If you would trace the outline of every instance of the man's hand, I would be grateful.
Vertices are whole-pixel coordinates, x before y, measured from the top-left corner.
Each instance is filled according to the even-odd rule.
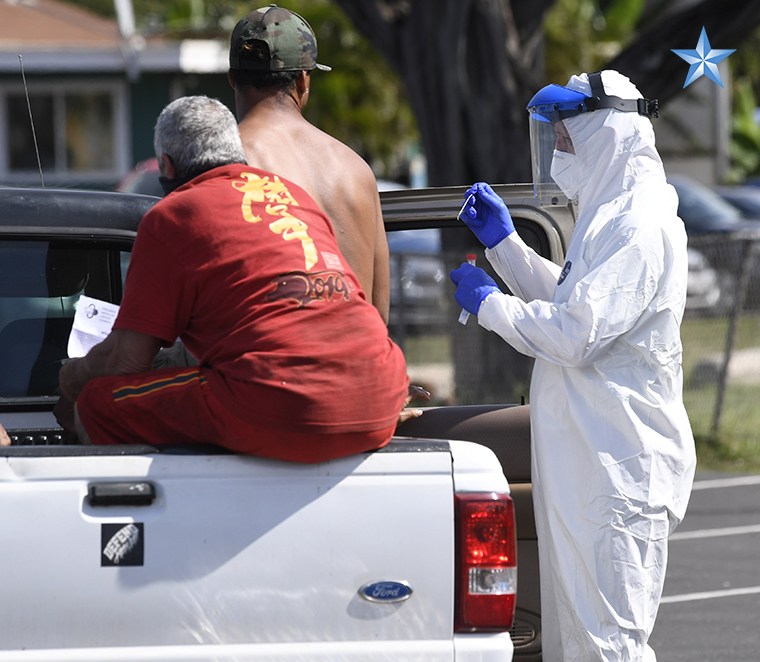
[[[53,413],[59,425],[66,431],[73,434],[76,434],[74,407],[74,402],[68,399],[65,395],[61,395],[53,410]]]
[[[430,400],[430,393],[422,387],[409,384],[408,395],[404,403],[404,407],[400,413],[398,421],[399,424],[407,420],[421,416],[424,412],[420,409],[409,409],[408,406],[411,400],[419,398],[425,400]]]
[[[63,364],[59,373],[59,390],[67,400],[73,403],[86,383],[87,380],[82,373],[84,367],[84,363],[80,357],[66,360]]]
[[[477,316],[480,307],[485,298],[493,292],[501,292],[494,280],[483,270],[468,263],[463,263],[460,267],[450,272],[450,278],[457,287],[455,298],[459,305],[470,313]]]
[[[2,424],[0,424],[0,446],[10,446],[11,442],[10,438]]]
[[[492,248],[498,244],[515,230],[509,211],[502,199],[492,189],[487,183],[479,182],[468,189],[465,194],[466,203],[463,208],[460,217],[473,232],[482,244],[488,248]]]
[[[69,400],[74,402],[89,381],[97,377],[126,374],[133,374],[150,370],[152,363],[161,345],[161,340],[145,334],[129,330],[115,329],[100,343],[91,348],[84,357],[67,360],[63,365],[59,374],[59,390]]]

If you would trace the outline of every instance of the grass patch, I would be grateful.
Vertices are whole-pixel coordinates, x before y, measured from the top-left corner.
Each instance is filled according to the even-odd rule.
[[[414,335],[410,334],[404,339],[403,350],[409,364],[448,363],[452,361],[452,345],[450,336],[446,333],[434,334],[426,334]]]
[[[745,472],[760,472],[760,389],[760,385],[729,384],[724,397],[722,409],[718,421],[717,431],[714,430],[718,392],[716,387],[701,389],[687,389],[683,395],[696,440],[700,469]]]
[[[726,336],[728,328],[728,317],[688,317],[683,320],[681,328],[681,334],[684,348],[693,347],[708,351],[723,351],[726,344]],[[744,315],[739,318],[737,325],[735,343],[736,349],[748,348],[757,346],[760,335],[760,316]]]
[[[736,473],[760,473],[760,462],[757,457],[757,450],[747,449],[743,443],[733,443],[727,440],[722,435],[720,439],[710,436],[695,435],[698,462],[697,469],[701,471],[718,471]]]
[[[709,318],[686,318],[682,324],[681,332],[684,349],[684,372],[685,382],[684,401],[692,426],[697,444],[698,461],[700,469],[741,472],[760,472],[760,384],[741,383],[736,380],[729,380],[720,412],[715,412],[719,393],[715,383],[700,387],[692,386],[691,380],[699,366],[711,361],[720,360],[727,346],[728,318],[724,317]],[[760,316],[746,315],[738,319],[733,347],[735,352],[760,346]]]

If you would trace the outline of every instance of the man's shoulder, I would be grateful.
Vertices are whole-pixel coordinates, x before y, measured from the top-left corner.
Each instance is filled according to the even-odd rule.
[[[364,173],[368,172],[374,176],[370,167],[363,157],[352,148],[335,137],[325,133],[325,135],[331,143],[335,151],[345,162],[349,163],[352,169],[358,168],[358,173]]]
[[[175,207],[191,204],[194,200],[200,200],[209,196],[209,188],[222,188],[226,186],[225,182],[240,177],[241,173],[252,168],[246,164],[234,163],[211,168],[197,175],[174,190],[159,201],[149,212],[165,212]]]

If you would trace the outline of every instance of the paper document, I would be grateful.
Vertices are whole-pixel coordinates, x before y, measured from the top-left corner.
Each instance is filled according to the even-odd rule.
[[[107,302],[82,295],[78,301],[71,333],[69,339],[67,351],[70,358],[83,357],[95,345],[104,340],[109,335],[120,306]]]

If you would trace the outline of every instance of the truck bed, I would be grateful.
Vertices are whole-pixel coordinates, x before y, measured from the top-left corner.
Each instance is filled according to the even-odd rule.
[[[472,443],[395,439],[386,449],[317,465],[302,465],[188,449],[157,452],[153,447],[13,446],[0,449],[0,497],[3,507],[0,559],[5,568],[4,593],[15,598],[0,602],[0,660],[261,660],[265,659],[352,660],[452,660],[453,653],[454,489],[509,488],[498,469],[482,475],[483,459],[492,460],[489,450]],[[368,601],[359,593],[363,586],[384,582],[411,589],[409,598],[401,601]],[[497,660],[512,648],[508,633],[474,636],[492,638]],[[451,464],[458,460],[463,471],[456,486]]]

